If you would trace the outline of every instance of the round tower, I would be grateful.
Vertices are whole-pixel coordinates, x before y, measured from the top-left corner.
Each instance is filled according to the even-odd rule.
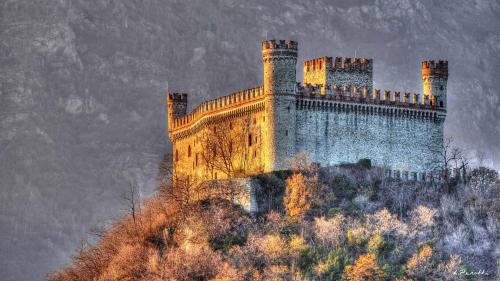
[[[285,40],[269,40],[262,42],[262,53],[264,68],[264,88],[265,94],[286,93],[295,93],[296,83],[297,44],[297,41]]]
[[[286,158],[291,157],[295,154],[295,123],[296,119],[295,96],[297,86],[296,75],[297,51],[297,42],[289,40],[270,40],[262,42],[262,53],[264,74],[265,112],[265,121],[263,125],[265,133],[265,140],[263,148],[264,160],[264,171],[269,172],[283,169],[283,163]]]
[[[442,60],[436,61],[431,60],[429,61],[422,61],[422,71],[423,89],[424,101],[426,96],[428,97],[430,101],[438,107],[446,110],[447,103],[446,102],[447,87],[448,71],[448,61]]]

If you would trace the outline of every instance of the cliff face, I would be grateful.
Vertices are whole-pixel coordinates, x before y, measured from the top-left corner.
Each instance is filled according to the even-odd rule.
[[[263,37],[291,38],[301,42],[299,60],[325,55],[374,57],[374,87],[383,89],[420,90],[419,60],[446,57],[450,62],[448,113],[445,131],[473,150],[485,151],[497,164],[500,158],[498,121],[500,117],[496,75],[500,72],[498,58],[500,45],[498,30],[500,9],[496,1],[443,1],[432,3],[425,1],[352,1],[348,4],[323,1],[270,2],[262,0],[250,2],[228,0],[209,5],[204,1],[131,1],[0,1],[0,234],[0,268],[5,280],[39,280],[47,270],[68,261],[72,251],[91,226],[116,215],[120,209],[120,198],[131,180],[139,183],[144,194],[150,194],[154,187],[158,164],[168,147],[166,139],[166,115],[162,92],[167,88],[195,94],[191,104],[199,104],[202,100],[261,84],[262,62],[257,50]]]

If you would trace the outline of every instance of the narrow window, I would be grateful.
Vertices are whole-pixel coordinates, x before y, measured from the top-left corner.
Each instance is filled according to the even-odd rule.
[[[233,129],[232,122],[230,122],[229,125],[229,129],[232,130]]]
[[[196,153],[195,156],[195,165],[197,168],[198,164],[198,153]]]
[[[174,154],[175,162],[178,162],[179,159],[178,154],[178,150],[175,150],[175,156]]]
[[[254,158],[256,158],[256,155],[257,151],[255,149],[254,154]]]
[[[215,179],[217,179],[217,172],[215,172],[214,177],[215,175]]]
[[[443,107],[443,101],[440,101],[440,107]]]
[[[189,144],[188,149],[188,157],[191,157],[191,147]]]
[[[288,113],[290,113],[290,107],[287,107]]]
[[[288,136],[288,130],[286,130],[285,133],[286,136]]]
[[[248,136],[248,145],[249,147],[252,146],[252,136],[250,133]]]

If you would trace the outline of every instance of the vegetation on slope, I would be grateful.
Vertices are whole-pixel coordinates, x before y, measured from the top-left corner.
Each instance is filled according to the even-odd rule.
[[[70,266],[49,276],[51,281],[68,280],[485,280],[494,280],[496,271],[495,261],[500,255],[499,242],[500,187],[497,172],[484,168],[474,169],[467,184],[459,183],[455,185],[452,193],[443,193],[438,185],[413,182],[404,182],[384,179],[382,169],[362,164],[319,169],[311,165],[296,167],[291,171],[258,176],[261,186],[260,194],[267,196],[268,211],[252,217],[240,207],[222,199],[193,201],[183,187],[175,187],[165,181],[156,195],[101,235],[101,239],[95,245],[81,247]]]

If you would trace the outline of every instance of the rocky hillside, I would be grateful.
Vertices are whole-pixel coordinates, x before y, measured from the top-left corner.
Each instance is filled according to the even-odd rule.
[[[494,280],[500,255],[499,227],[500,201],[500,182],[495,171],[482,168],[474,170],[467,184],[460,183],[454,184],[451,193],[443,193],[439,185],[384,179],[382,169],[356,165],[324,169],[309,169],[262,175],[256,178],[259,183],[259,204],[267,206],[267,210],[252,217],[239,206],[218,198],[197,201],[187,197],[186,186],[164,182],[159,192],[142,207],[129,208],[129,214],[106,231],[94,232],[100,240],[94,245],[83,244],[76,254],[70,267],[50,275],[50,281],[88,280]]]
[[[420,87],[419,60],[431,58],[446,58],[450,60],[449,104],[450,113],[446,125],[446,132],[472,151],[484,151],[498,170],[500,158],[499,136],[500,101],[498,93],[500,9],[498,1],[481,0],[425,1],[380,0],[376,1],[270,1],[264,0],[248,1],[226,0],[216,2],[172,0],[123,1],[105,0],[88,1],[78,0],[1,0],[0,5],[0,268],[3,280],[39,280],[45,272],[69,261],[70,254],[92,226],[117,216],[121,209],[120,198],[131,182],[138,185],[144,195],[150,195],[155,187],[158,164],[169,147],[165,137],[166,117],[162,93],[166,88],[193,93],[191,106],[202,100],[260,84],[261,74],[260,41],[265,37],[290,38],[300,41],[300,60],[324,55],[373,57],[375,61],[375,85],[381,88],[419,91]]]

